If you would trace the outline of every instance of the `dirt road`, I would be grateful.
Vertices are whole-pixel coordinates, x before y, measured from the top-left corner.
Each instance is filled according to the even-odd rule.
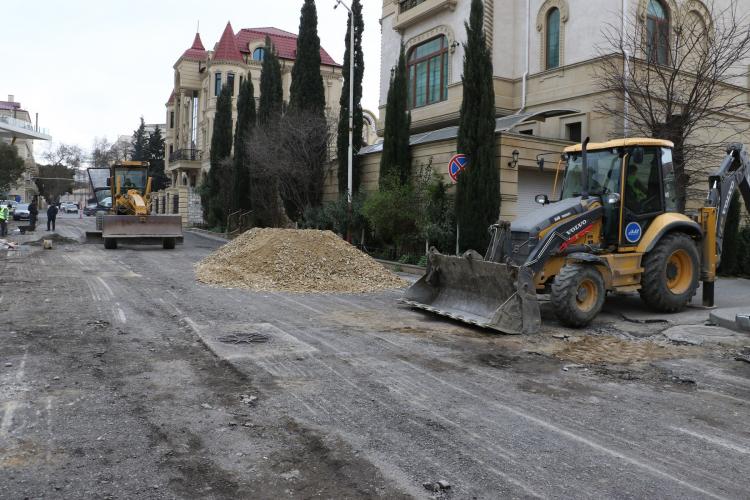
[[[184,245],[172,252],[147,247],[109,252],[92,245],[66,245],[47,252],[35,247],[0,260],[0,352],[0,498],[359,498],[363,497],[472,498],[746,498],[750,471],[750,364],[733,359],[743,340],[736,337],[700,346],[669,343],[661,334],[670,324],[625,322],[605,314],[587,333],[564,330],[547,321],[543,334],[532,337],[506,337],[464,327],[394,305],[398,291],[372,295],[287,295],[212,288],[195,282],[191,266],[218,244],[189,234]],[[446,480],[450,488],[430,492],[422,484]]]

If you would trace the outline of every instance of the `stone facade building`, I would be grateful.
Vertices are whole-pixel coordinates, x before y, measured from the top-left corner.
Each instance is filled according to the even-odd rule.
[[[688,12],[707,26],[712,26],[708,8],[698,0],[485,0],[485,31],[492,54],[497,122],[496,155],[501,181],[501,216],[511,219],[536,208],[532,198],[537,194],[550,193],[555,177],[554,166],[540,173],[535,162],[537,153],[560,152],[564,146],[590,136],[592,141],[601,141],[616,135],[629,135],[627,119],[597,112],[598,103],[607,97],[597,85],[594,75],[601,57],[607,57],[605,32],[608,27],[630,29],[641,25],[643,32],[653,36],[655,53],[660,57],[668,51],[672,38],[670,19],[676,12]],[[463,43],[466,37],[464,25],[470,14],[471,0],[382,0],[382,17],[379,133],[382,133],[389,82],[402,42],[406,49],[410,82],[413,169],[429,164],[447,177],[447,164],[456,150],[456,130],[462,98]],[[363,190],[376,189],[380,146],[376,145],[362,150]],[[734,85],[750,98],[748,73],[749,61],[744,61]],[[750,11],[750,0],[739,0],[740,13]],[[731,0],[715,0],[717,10],[725,8]]]
[[[172,188],[194,188],[201,182],[201,178],[210,168],[210,145],[217,98],[224,85],[231,85],[233,89],[233,121],[237,118],[236,103],[240,83],[251,77],[255,91],[256,103],[259,96],[261,70],[266,36],[270,38],[280,60],[284,101],[288,103],[291,80],[291,70],[295,62],[297,38],[295,34],[275,28],[258,28],[242,29],[235,33],[229,22],[214,50],[206,50],[199,34],[196,34],[192,45],[179,57],[174,66],[174,86],[166,105],[165,147],[167,160],[165,169],[172,182]],[[323,78],[326,101],[326,112],[334,124],[338,118],[342,81],[341,66],[321,47],[321,74]]]

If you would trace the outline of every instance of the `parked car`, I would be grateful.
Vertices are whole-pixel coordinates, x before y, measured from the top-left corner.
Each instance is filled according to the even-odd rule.
[[[13,220],[17,221],[22,220],[29,220],[30,216],[29,208],[29,204],[25,203],[19,203],[14,206],[15,209],[13,213]]]
[[[112,200],[110,196],[102,200],[101,204],[93,203],[89,203],[84,209],[83,213],[87,216],[92,216],[99,212],[108,212],[112,205]]]
[[[67,213],[78,213],[78,207],[75,203],[65,202],[66,203],[61,203],[59,208],[60,212]]]

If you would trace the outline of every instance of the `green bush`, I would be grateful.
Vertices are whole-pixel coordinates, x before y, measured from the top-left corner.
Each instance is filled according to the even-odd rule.
[[[398,253],[414,246],[415,242],[420,242],[421,238],[420,229],[420,223],[422,219],[422,210],[418,195],[414,187],[409,184],[401,184],[397,175],[392,175],[381,182],[381,188],[378,192],[370,194],[363,206],[363,213],[377,237],[386,244],[395,244]]]
[[[363,229],[367,228],[367,222],[363,214],[364,195],[358,194],[352,198],[352,206],[351,215],[349,212],[347,196],[340,197],[337,201],[327,203],[317,207],[309,207],[304,211],[301,223],[302,227],[308,229],[330,230],[342,236],[346,235],[349,224],[351,223],[352,236],[358,239]]]

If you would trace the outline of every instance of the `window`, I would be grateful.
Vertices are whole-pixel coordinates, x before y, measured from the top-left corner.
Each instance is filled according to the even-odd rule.
[[[547,15],[546,30],[546,34],[545,69],[553,69],[559,67],[560,63],[560,10],[557,8],[551,8]]]
[[[576,122],[574,123],[566,124],[566,131],[567,139],[573,142],[580,143],[582,136],[582,126],[581,122]]]
[[[524,135],[534,135],[533,133],[533,129],[525,129],[523,130],[519,130],[518,133]]]
[[[174,128],[174,118],[175,116],[174,111],[171,111],[170,114],[170,128]]]
[[[261,47],[254,49],[252,56],[253,60],[259,61],[263,61],[264,60],[265,52],[265,48]]]
[[[400,12],[402,13],[415,7],[420,4],[424,2],[426,0],[400,0],[399,5],[400,3]]]
[[[662,187],[660,182],[659,161],[662,156],[662,151],[658,148],[648,147],[646,148],[633,148],[629,153],[629,159],[626,171],[624,197],[625,208],[633,214],[637,215],[657,212],[661,210],[662,205],[661,194]]]
[[[221,92],[222,82],[222,76],[220,72],[215,73],[215,96],[219,96]]]
[[[234,95],[234,84],[235,74],[231,72],[230,71],[227,75],[227,84],[230,90],[230,95]]]
[[[445,36],[441,36],[416,46],[410,50],[408,60],[409,88],[409,101],[412,108],[420,107],[447,99],[448,73],[448,44]]]
[[[647,18],[647,55],[651,63],[667,64],[669,57],[669,22],[666,9],[660,0],[650,0],[648,5]]]

